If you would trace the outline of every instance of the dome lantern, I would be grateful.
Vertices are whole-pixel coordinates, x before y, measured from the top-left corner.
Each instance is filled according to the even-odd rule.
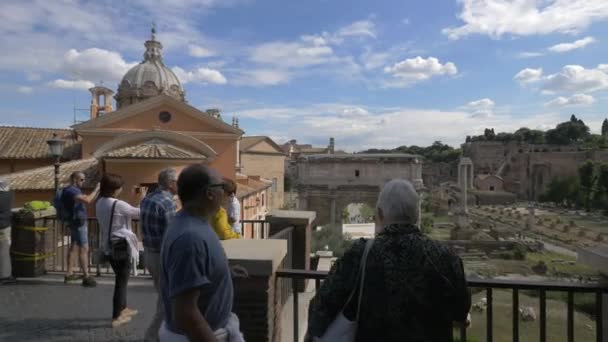
[[[179,80],[172,70],[165,66],[163,61],[162,52],[163,47],[160,41],[156,40],[156,30],[153,25],[151,32],[151,38],[144,45],[146,49],[143,56],[143,61],[129,70],[123,77],[115,97],[118,109],[144,100],[148,98],[164,94],[171,96],[177,100],[185,102],[185,94],[183,89]]]

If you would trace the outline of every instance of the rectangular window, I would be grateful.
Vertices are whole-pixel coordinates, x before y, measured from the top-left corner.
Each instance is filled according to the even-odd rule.
[[[360,175],[360,171],[359,170],[355,170],[355,177],[359,177]]]
[[[273,178],[272,181],[272,193],[277,192],[277,184],[278,182],[277,178]]]

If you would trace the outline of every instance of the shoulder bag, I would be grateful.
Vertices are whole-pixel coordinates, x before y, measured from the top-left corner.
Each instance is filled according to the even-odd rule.
[[[351,292],[348,299],[339,313],[332,323],[331,323],[322,337],[314,337],[313,342],[354,342],[356,339],[356,335],[360,309],[364,286],[366,264],[368,255],[373,243],[374,239],[369,239],[366,243],[364,252],[361,261],[358,274],[359,284]],[[352,299],[357,290],[359,289],[358,299],[355,320],[351,321],[344,316],[344,311]]]
[[[112,206],[110,219],[109,223],[108,238],[108,244],[111,248],[111,258],[115,261],[124,261],[129,259],[129,247],[128,243],[125,238],[115,237],[111,238],[112,232],[112,223],[114,215],[116,205],[119,200],[115,200]]]

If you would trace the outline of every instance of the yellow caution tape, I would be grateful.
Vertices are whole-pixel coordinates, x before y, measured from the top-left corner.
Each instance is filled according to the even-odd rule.
[[[50,228],[46,227],[37,227],[27,226],[23,226],[21,227],[14,227],[17,229],[32,231],[40,232],[41,231],[46,231]]]
[[[11,251],[12,256],[13,255],[19,255],[23,257],[21,257],[13,258],[13,260],[20,261],[35,261],[45,259],[51,256],[55,255],[55,253],[49,253],[45,254],[39,253],[32,254],[13,251]]]

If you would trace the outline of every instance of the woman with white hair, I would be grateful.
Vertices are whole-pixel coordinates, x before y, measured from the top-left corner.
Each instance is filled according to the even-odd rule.
[[[335,335],[330,336],[336,328],[336,317],[343,317],[356,324],[355,341],[452,341],[453,322],[465,322],[471,303],[470,293],[467,288],[462,262],[448,247],[430,239],[421,233],[417,225],[419,213],[419,197],[411,183],[401,179],[395,179],[385,185],[379,196],[376,208],[376,239],[368,241],[360,239],[336,262],[309,305],[307,341],[323,341],[336,340]]]

